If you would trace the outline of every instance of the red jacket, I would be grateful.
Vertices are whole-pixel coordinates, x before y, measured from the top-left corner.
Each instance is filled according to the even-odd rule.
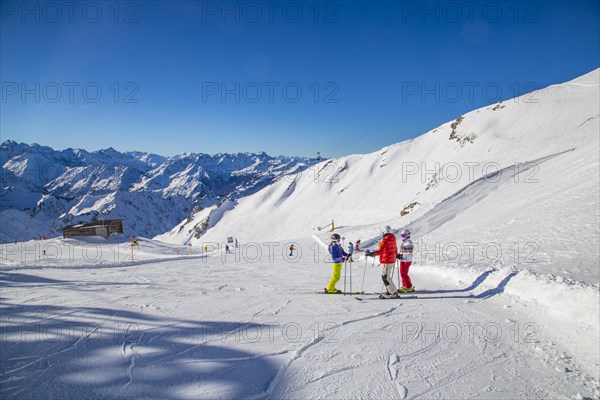
[[[380,263],[385,264],[392,264],[396,262],[396,257],[398,252],[397,250],[396,237],[391,233],[387,233],[383,238],[381,249],[376,251],[375,254],[380,256]]]

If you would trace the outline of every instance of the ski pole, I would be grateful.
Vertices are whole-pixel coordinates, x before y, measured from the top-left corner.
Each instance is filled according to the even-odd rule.
[[[398,273],[398,279],[397,277],[398,284],[397,288],[399,289],[401,284],[401,280],[400,265],[398,260],[396,260],[396,264],[399,272]]]
[[[344,265],[344,295],[346,295],[346,266],[347,262],[345,260]]]
[[[349,261],[349,270],[350,268],[349,277],[349,285],[350,293],[352,293],[352,261]]]
[[[363,277],[361,285],[361,292],[365,291],[364,290],[364,284],[366,272],[367,262],[367,258],[365,255],[365,262],[363,274]]]

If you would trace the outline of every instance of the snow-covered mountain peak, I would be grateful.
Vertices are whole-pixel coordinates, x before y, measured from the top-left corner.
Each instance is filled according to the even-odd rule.
[[[0,212],[11,214],[11,219],[3,218],[2,241],[20,240],[41,235],[54,236],[58,234],[57,229],[68,223],[93,219],[100,215],[106,218],[125,218],[129,231],[137,235],[152,236],[170,229],[187,216],[194,208],[211,206],[224,197],[235,199],[255,192],[279,177],[308,167],[316,161],[298,157],[288,157],[285,163],[264,153],[246,153],[210,155],[199,153],[189,153],[168,157],[142,152],[120,152],[111,147],[91,152],[80,149],[53,150],[49,147],[6,141],[0,147],[3,170]],[[24,219],[30,220],[29,228],[11,227],[10,220],[22,225]]]

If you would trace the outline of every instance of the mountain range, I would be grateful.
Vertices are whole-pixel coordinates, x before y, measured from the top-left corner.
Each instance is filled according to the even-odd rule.
[[[263,152],[258,154],[246,153],[208,155],[199,153],[187,153],[170,157],[142,152],[120,152],[110,148],[92,152],[79,149],[55,150],[45,145],[18,143],[8,140],[0,145],[0,161],[2,165],[0,203],[1,220],[0,241],[4,242],[28,240],[42,236],[49,237],[58,236],[60,227],[72,223],[117,218],[125,218],[126,232],[145,237],[152,237],[170,229],[193,213],[228,199],[232,201],[256,192],[282,176],[302,171],[318,161],[301,157],[270,156]]]

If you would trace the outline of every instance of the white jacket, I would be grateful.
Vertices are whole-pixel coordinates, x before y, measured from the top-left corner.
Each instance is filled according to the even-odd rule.
[[[400,246],[400,253],[403,257],[401,261],[408,262],[412,262],[413,256],[414,247],[413,242],[409,239],[405,239]]]

